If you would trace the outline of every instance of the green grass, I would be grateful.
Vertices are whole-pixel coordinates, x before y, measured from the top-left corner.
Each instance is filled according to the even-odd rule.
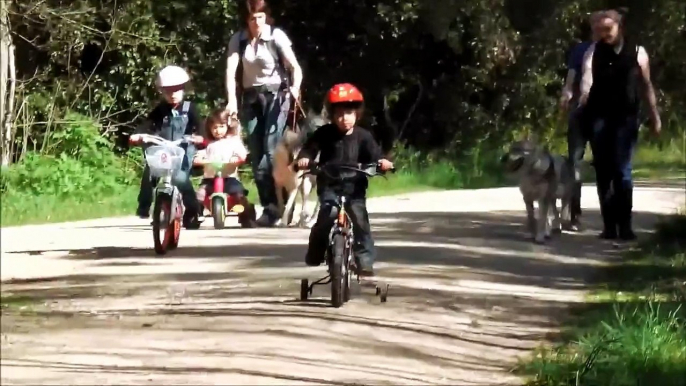
[[[643,180],[654,181],[666,181],[677,178],[686,179],[686,138],[678,139],[667,139],[656,142],[654,141],[643,141],[639,140],[633,162],[633,178],[639,181]],[[589,147],[587,147],[584,158],[586,162],[586,167],[582,169],[582,177],[584,182],[593,183],[595,179],[594,169],[590,166],[593,157]]]
[[[647,179],[651,180],[660,179],[666,179],[678,177],[682,178],[686,178],[686,139],[673,140],[657,143],[639,144],[635,157],[634,173],[634,177],[638,179]]]
[[[75,199],[46,195],[32,196],[34,195],[5,193],[1,201],[0,223],[2,227],[11,226],[84,220],[96,218],[126,215],[134,215],[137,204],[137,197],[138,191],[137,187],[125,187],[116,194],[88,199],[83,198]]]
[[[518,371],[529,379],[529,385],[591,385],[620,386],[656,384],[662,386],[683,386],[686,378],[686,307],[682,307],[686,299],[686,215],[675,215],[658,225],[655,236],[627,255],[621,264],[609,267],[601,273],[605,282],[601,289],[590,296],[591,303],[574,318],[575,324],[563,335],[564,341],[555,347],[538,349],[534,356],[520,365]]]
[[[37,300],[31,297],[16,295],[6,292],[2,292],[0,295],[0,310],[3,311],[10,310],[8,311],[25,310],[31,308],[39,302]]]

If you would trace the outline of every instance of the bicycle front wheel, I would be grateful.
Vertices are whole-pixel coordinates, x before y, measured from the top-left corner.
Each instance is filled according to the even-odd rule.
[[[174,220],[174,215],[171,211],[172,198],[166,194],[161,194],[156,197],[153,212],[153,219],[152,223],[154,247],[156,253],[162,255],[166,253],[173,241],[174,235],[174,231],[169,229],[172,228]]]
[[[347,274],[347,260],[345,254],[345,237],[340,234],[335,234],[333,240],[332,255],[330,271],[331,281],[331,302],[334,307],[339,309],[346,300],[346,293],[349,293]]]

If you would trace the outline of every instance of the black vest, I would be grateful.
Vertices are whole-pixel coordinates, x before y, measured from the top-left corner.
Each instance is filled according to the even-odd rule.
[[[615,53],[613,46],[602,42],[596,44],[592,60],[592,68],[593,82],[590,92],[588,102],[589,112],[594,116],[608,119],[624,117],[637,114],[639,109],[640,101],[638,90],[638,84],[640,77],[640,69],[637,59],[638,47],[625,40],[623,47],[619,53]]]

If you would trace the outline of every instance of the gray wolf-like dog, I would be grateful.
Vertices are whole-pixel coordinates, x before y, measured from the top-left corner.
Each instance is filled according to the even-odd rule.
[[[573,168],[565,157],[553,154],[528,140],[524,140],[513,143],[508,152],[502,156],[501,161],[507,172],[516,176],[527,211],[527,225],[532,237],[536,243],[542,244],[551,236],[551,232],[561,233],[563,219],[565,228],[569,227],[571,219],[570,204],[574,192],[575,172]],[[534,212],[534,202],[538,203],[538,214],[537,219]],[[558,198],[561,202],[562,221],[557,205]]]
[[[300,194],[302,205],[297,225],[301,227],[311,227],[316,220],[319,208],[319,201],[317,200],[313,212],[308,214],[308,201],[313,191],[316,191],[316,176],[309,174],[303,177],[304,171],[293,172],[292,164],[307,139],[318,127],[322,126],[327,122],[322,117],[310,111],[303,121],[298,132],[287,130],[275,148],[273,175],[281,219],[277,222],[277,226],[285,227],[290,225],[292,215],[298,194]],[[287,200],[284,206],[284,191],[286,192]]]

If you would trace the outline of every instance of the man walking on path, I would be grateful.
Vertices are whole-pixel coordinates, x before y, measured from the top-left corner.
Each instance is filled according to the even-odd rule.
[[[580,202],[582,185],[580,173],[580,164],[584,157],[586,146],[590,139],[588,127],[582,127],[581,115],[582,107],[578,105],[582,72],[582,66],[584,54],[593,43],[598,40],[597,23],[601,13],[595,12],[590,16],[588,24],[583,27],[583,41],[574,46],[570,54],[567,66],[567,75],[560,102],[560,106],[563,111],[568,113],[568,129],[567,133],[568,149],[568,158],[575,171],[575,177],[576,181],[574,194],[571,204],[571,217],[570,230],[578,231],[580,227],[581,206]]]
[[[638,116],[640,104],[639,91],[640,85],[649,108],[650,124],[652,132],[657,136],[662,129],[654,90],[650,76],[649,58],[645,49],[625,34],[623,16],[616,11],[610,10],[601,13],[598,19],[598,31],[600,39],[587,50],[583,60],[580,104],[584,107],[582,121],[591,128],[591,145],[596,173],[597,186],[604,229],[600,237],[606,239],[632,240],[636,238],[631,223],[633,202],[632,157],[637,140],[639,127]]]

